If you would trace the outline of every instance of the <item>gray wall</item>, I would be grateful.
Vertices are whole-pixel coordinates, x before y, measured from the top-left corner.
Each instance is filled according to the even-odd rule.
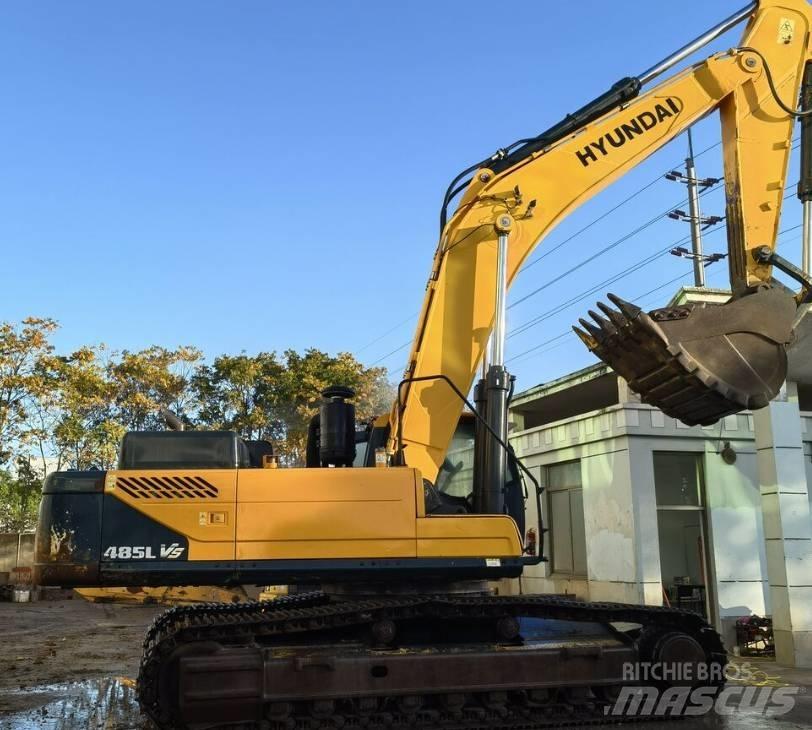
[[[0,584],[6,583],[12,570],[18,567],[32,567],[34,558],[34,534],[0,533]]]

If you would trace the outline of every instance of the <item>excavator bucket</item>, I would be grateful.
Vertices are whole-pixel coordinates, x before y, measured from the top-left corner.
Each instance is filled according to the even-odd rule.
[[[642,400],[689,425],[710,425],[724,416],[744,410],[764,407],[777,394],[787,375],[786,346],[791,340],[796,308],[795,297],[780,288],[770,287],[734,299],[723,305],[689,304],[646,312],[612,294],[607,297],[618,309],[597,303],[603,315],[589,311],[594,323],[580,318],[583,329],[573,327],[586,346],[625,379]]]

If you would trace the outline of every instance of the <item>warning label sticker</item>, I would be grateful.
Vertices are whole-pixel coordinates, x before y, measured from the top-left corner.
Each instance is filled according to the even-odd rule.
[[[791,43],[794,36],[795,28],[795,21],[787,18],[782,18],[779,24],[778,39],[778,43],[783,44],[787,44]]]

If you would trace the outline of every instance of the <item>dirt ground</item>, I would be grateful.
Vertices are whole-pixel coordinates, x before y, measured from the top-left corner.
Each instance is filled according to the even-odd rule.
[[[137,675],[144,634],[153,617],[166,608],[154,605],[94,604],[75,597],[71,600],[47,601],[25,604],[0,602],[0,624],[3,628],[3,639],[0,648],[0,728],[4,727],[3,719],[11,715],[42,706],[51,685],[63,685],[80,680],[112,679],[125,688],[131,685]],[[53,694],[64,694],[65,687],[53,687]],[[44,722],[30,727],[48,727]]]

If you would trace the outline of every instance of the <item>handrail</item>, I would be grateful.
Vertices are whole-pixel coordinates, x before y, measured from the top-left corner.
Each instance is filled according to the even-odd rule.
[[[402,386],[417,382],[435,380],[440,380],[446,382],[452,390],[470,410],[478,421],[482,424],[505,451],[510,460],[511,457],[533,484],[535,488],[537,512],[538,544],[538,556],[534,563],[526,560],[525,564],[535,565],[544,561],[543,550],[543,539],[545,532],[543,525],[541,506],[541,494],[543,489],[533,474],[516,455],[510,448],[495,432],[487,422],[478,412],[476,408],[453,382],[445,374],[405,378],[398,384],[397,392],[398,402],[398,415],[397,434],[398,448],[396,456],[396,465],[405,467],[404,449],[402,435],[403,412],[405,408],[402,397]],[[522,535],[523,545],[526,536]]]

